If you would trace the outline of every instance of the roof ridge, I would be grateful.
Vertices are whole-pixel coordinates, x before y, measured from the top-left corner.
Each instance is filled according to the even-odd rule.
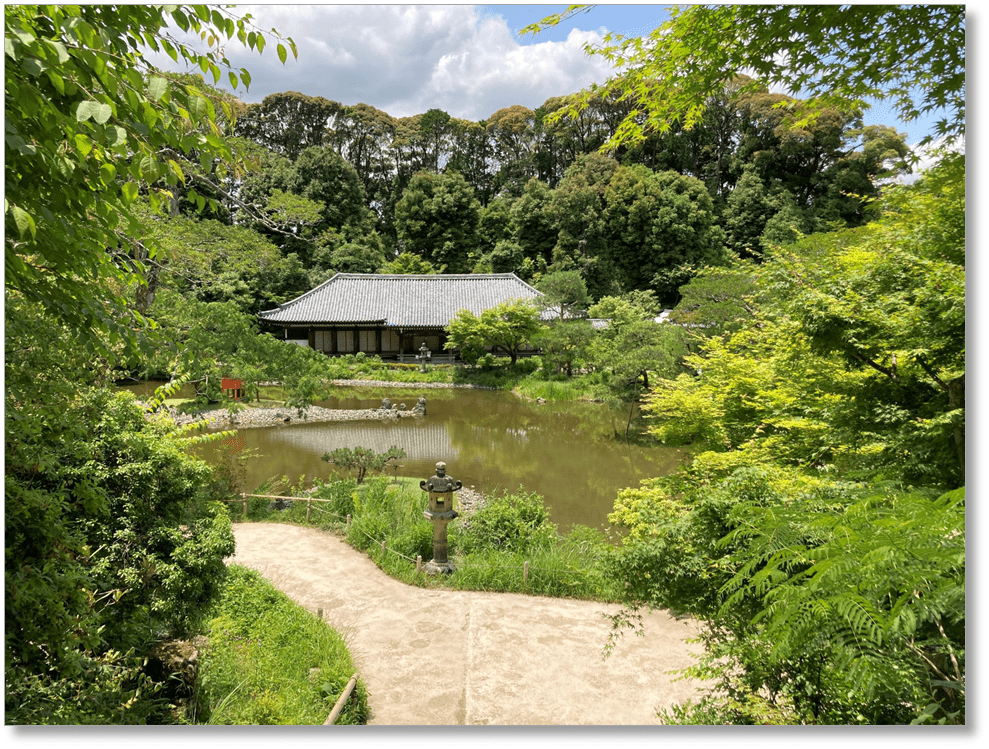
[[[499,278],[514,278],[525,284],[514,272],[503,273],[479,274],[470,273],[458,274],[388,274],[366,273],[338,273],[333,277],[350,278],[385,279],[416,279],[433,280],[456,279],[469,279],[473,280]]]

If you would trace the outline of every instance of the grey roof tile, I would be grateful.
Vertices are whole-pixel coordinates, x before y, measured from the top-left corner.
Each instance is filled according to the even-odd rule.
[[[513,274],[413,275],[348,274],[338,273],[323,284],[275,309],[259,313],[260,320],[274,324],[307,325],[336,323],[379,324],[389,327],[445,327],[461,308],[478,314],[502,302],[512,299],[534,299],[542,294]]]

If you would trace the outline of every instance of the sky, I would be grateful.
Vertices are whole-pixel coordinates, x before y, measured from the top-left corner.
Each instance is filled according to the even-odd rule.
[[[267,94],[294,91],[351,105],[364,102],[399,118],[438,108],[455,117],[479,121],[499,110],[517,104],[534,109],[551,97],[573,93],[595,82],[604,83],[612,72],[606,60],[585,54],[583,45],[599,43],[608,31],[630,36],[646,34],[668,18],[666,6],[649,4],[602,4],[577,15],[553,29],[520,38],[520,29],[568,6],[564,5],[253,5],[237,8],[253,15],[260,30],[275,28],[284,36],[292,37],[298,47],[298,59],[279,63],[271,34],[267,39],[269,46],[260,56],[233,42],[225,50],[234,67],[247,67],[253,80],[249,91],[237,92],[244,102],[260,102]],[[897,122],[886,105],[878,104],[866,117],[866,124],[888,124],[908,134],[907,143],[914,144],[926,134],[931,121]]]

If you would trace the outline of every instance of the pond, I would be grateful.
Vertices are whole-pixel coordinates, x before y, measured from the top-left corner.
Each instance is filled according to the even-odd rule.
[[[292,423],[275,427],[239,430],[234,445],[256,451],[256,457],[248,461],[246,484],[249,491],[269,478],[285,476],[294,483],[304,474],[308,481],[333,478],[337,468],[321,459],[322,454],[341,447],[367,447],[381,453],[394,444],[408,455],[386,474],[426,479],[433,474],[436,461],[446,461],[449,475],[486,494],[523,489],[541,494],[554,522],[564,531],[576,524],[605,528],[619,489],[638,486],[641,479],[670,473],[677,468],[685,452],[657,445],[628,444],[624,438],[627,413],[617,413],[598,403],[534,403],[505,392],[457,389],[417,389],[345,387],[336,389],[336,397],[315,404],[332,409],[376,409],[386,396],[394,404],[406,403],[410,409],[421,394],[427,399],[427,415],[423,418],[403,418],[396,421]],[[208,460],[216,455],[217,448],[207,446],[202,453]]]

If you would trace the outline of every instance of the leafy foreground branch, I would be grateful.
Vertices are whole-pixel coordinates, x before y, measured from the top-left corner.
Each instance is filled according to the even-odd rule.
[[[616,514],[632,525],[632,538],[615,558],[612,573],[626,579],[629,597],[642,605],[688,610],[706,620],[705,655],[685,673],[717,684],[699,704],[677,708],[667,718],[675,722],[703,724],[778,723],[849,724],[963,723],[965,698],[965,521],[964,488],[943,495],[808,477],[779,467],[753,466],[706,485],[658,479],[651,486],[623,492]]]

